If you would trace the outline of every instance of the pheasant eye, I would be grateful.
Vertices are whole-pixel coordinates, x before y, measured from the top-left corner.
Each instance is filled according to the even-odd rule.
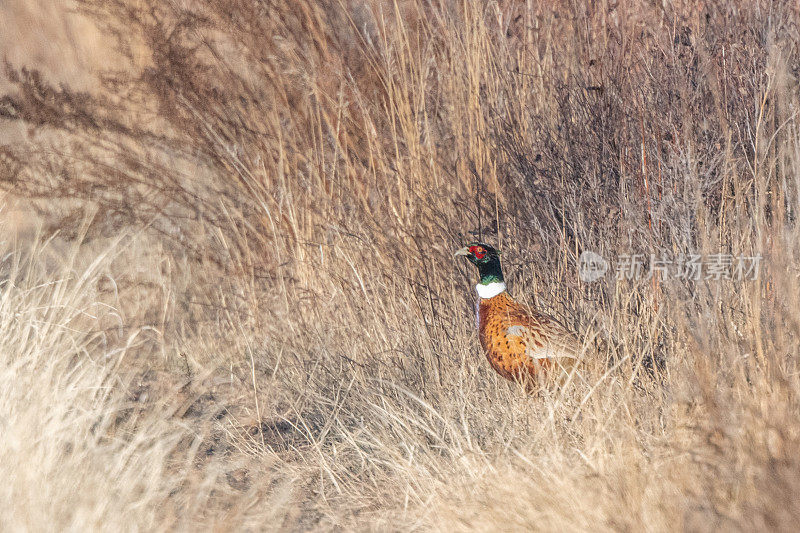
[[[481,247],[477,246],[473,246],[469,248],[469,250],[477,259],[482,259],[484,258],[486,254],[486,250]]]

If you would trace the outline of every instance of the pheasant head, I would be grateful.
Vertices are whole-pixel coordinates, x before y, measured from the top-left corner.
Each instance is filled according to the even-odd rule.
[[[479,280],[477,288],[479,295],[493,293],[498,293],[505,290],[505,286],[500,259],[500,252],[488,244],[477,242],[473,242],[455,252],[455,256],[465,256],[471,263],[477,267]]]

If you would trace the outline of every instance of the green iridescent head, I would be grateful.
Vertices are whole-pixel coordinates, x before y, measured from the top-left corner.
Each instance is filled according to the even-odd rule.
[[[488,244],[477,242],[473,242],[455,252],[455,256],[465,256],[471,263],[477,267],[481,284],[486,285],[493,283],[504,281],[500,260],[500,252]]]

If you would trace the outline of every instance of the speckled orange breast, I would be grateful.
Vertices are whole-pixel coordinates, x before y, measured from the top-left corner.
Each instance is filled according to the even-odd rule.
[[[508,379],[522,379],[535,376],[554,364],[550,359],[532,359],[529,355],[529,350],[543,347],[544,340],[541,335],[542,323],[528,312],[526,308],[515,302],[505,291],[504,292],[492,298],[481,299],[478,305],[478,325],[480,342],[491,365],[499,374]],[[519,335],[509,334],[509,329],[523,324],[527,331],[526,339]]]

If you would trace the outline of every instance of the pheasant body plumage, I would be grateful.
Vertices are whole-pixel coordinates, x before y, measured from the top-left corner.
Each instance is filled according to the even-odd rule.
[[[581,350],[581,345],[575,336],[554,318],[517,302],[506,292],[498,252],[489,246],[481,243],[474,243],[458,251],[456,255],[464,255],[479,268],[480,282],[476,287],[479,297],[477,304],[477,321],[480,342],[488,360],[495,371],[506,379],[519,380],[554,376],[559,377],[570,371],[577,361]]]
[[[481,345],[493,369],[507,379],[517,380],[546,373],[558,366],[568,372],[580,350],[577,340],[562,326],[551,317],[531,310],[514,301],[506,291],[496,296],[488,299],[481,298],[478,304],[479,336]]]

